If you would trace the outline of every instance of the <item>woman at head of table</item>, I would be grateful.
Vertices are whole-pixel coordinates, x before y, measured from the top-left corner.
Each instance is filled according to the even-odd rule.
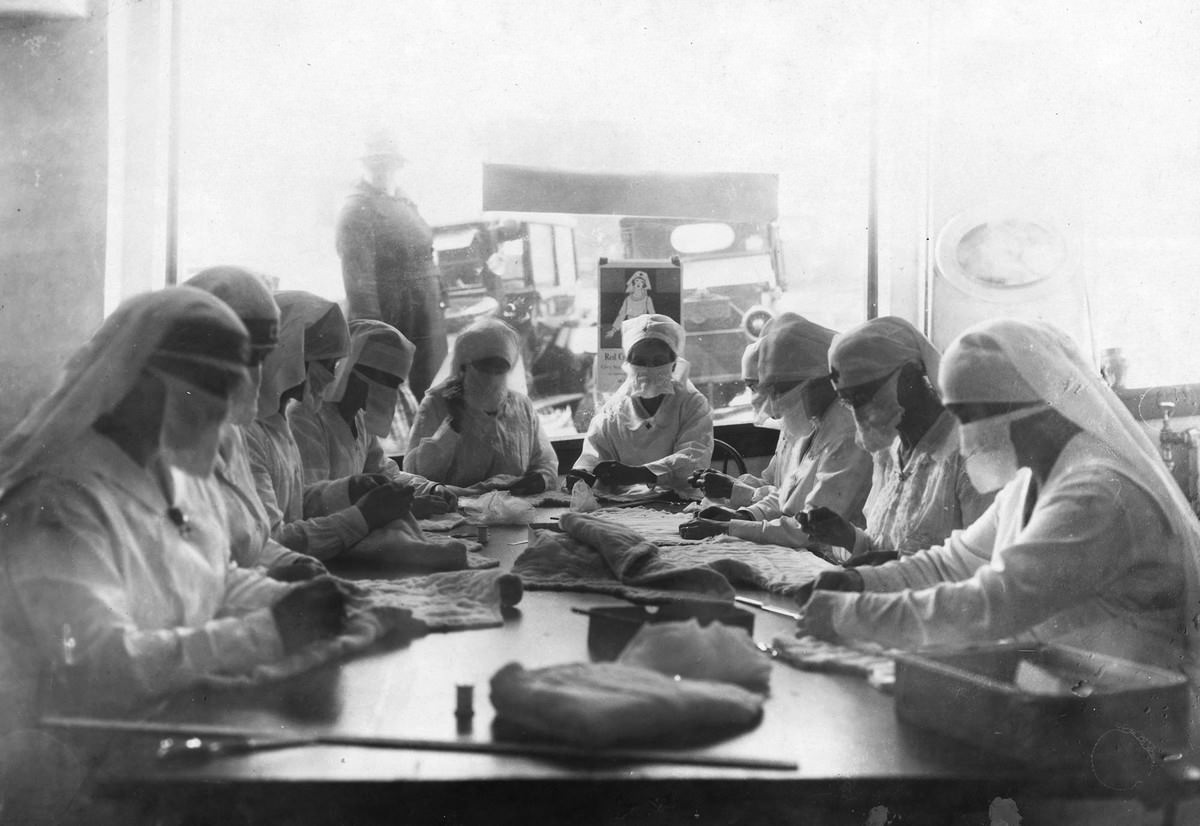
[[[967,645],[1012,638],[1025,642],[1055,642],[1197,675],[1198,636],[1193,631],[1200,591],[1200,524],[1147,436],[1066,334],[1047,324],[1007,319],[984,322],[967,330],[949,346],[940,366],[940,381],[946,405],[961,423],[960,435],[968,473],[978,491],[998,491],[988,511],[965,529],[953,532],[945,543],[883,565],[827,572],[819,576],[800,620],[800,631],[828,639],[871,640],[888,646]]]
[[[287,416],[288,407],[304,404],[319,408],[320,395],[332,380],[335,363],[348,352],[349,332],[340,308],[331,301],[303,291],[284,291],[274,294],[280,310],[279,344],[264,360],[257,418],[245,433],[255,489],[270,522],[272,537],[280,544],[323,561],[341,555],[373,531],[390,523],[412,500],[412,488],[396,481],[384,484],[364,473],[350,478],[347,489],[349,505],[330,511],[323,507],[319,497],[307,495],[301,454]]]
[[[351,505],[350,488],[362,485],[361,475],[369,475],[379,484],[399,482],[413,487],[412,512],[418,519],[443,514],[457,507],[456,497],[439,484],[400,470],[395,461],[384,454],[378,438],[388,434],[399,397],[399,389],[407,377],[416,348],[392,325],[372,319],[357,319],[349,322],[349,354],[338,362],[333,380],[316,399],[320,405],[296,404],[289,407],[286,416],[298,446],[303,465],[305,512],[311,515],[330,514]]]
[[[340,630],[345,602],[334,580],[324,577],[292,585],[232,565],[221,495],[204,482],[214,467],[221,426],[242,383],[248,381],[249,340],[244,326],[227,306],[210,294],[188,287],[174,287],[130,298],[69,361],[55,389],[20,424],[1,446],[0,540],[6,574],[0,586],[0,708],[1,726],[22,725],[34,711],[39,682],[54,674],[67,682],[74,711],[119,707],[190,685],[208,676],[241,674]]]
[[[711,462],[714,442],[711,405],[686,377],[686,364],[683,360],[684,332],[680,325],[665,315],[651,314],[638,316],[624,322],[621,329],[627,379],[599,410],[588,428],[581,455],[565,479],[568,491],[580,479],[590,485],[598,482],[608,489],[619,489],[638,484],[671,488],[688,496],[694,495],[687,479]]]
[[[261,568],[274,578],[290,581],[310,578],[326,572],[324,566],[311,556],[286,548],[272,538],[270,520],[256,492],[246,439],[245,431],[255,420],[262,376],[262,363],[277,345],[280,313],[274,298],[262,277],[241,267],[223,265],[205,269],[189,279],[185,284],[215,295],[230,307],[243,323],[250,335],[250,381],[241,386],[231,403],[230,417],[222,427],[217,459],[211,482],[220,492],[225,503],[233,558],[238,565],[247,568]]]
[[[835,386],[843,404],[853,410],[860,443],[874,454],[874,477],[864,510],[866,528],[856,526],[832,509],[815,510],[805,515],[805,524],[814,537],[852,555],[846,565],[877,564],[942,543],[951,532],[971,524],[989,507],[994,494],[981,492],[970,482],[960,449],[958,419],[943,406],[939,393],[937,374],[941,356],[933,344],[910,323],[897,317],[882,317],[865,322],[836,338],[829,352],[829,363]]]
[[[552,489],[557,480],[557,456],[529,397],[510,387],[520,357],[520,343],[513,329],[498,319],[488,318],[474,322],[455,339],[449,378],[429,390],[420,403],[403,469],[438,483],[464,488],[505,489],[516,495],[530,495]]]
[[[853,415],[838,403],[829,377],[828,354],[836,333],[793,313],[784,313],[772,321],[760,343],[758,369],[760,390],[767,399],[767,412],[783,421],[775,462],[780,482],[758,502],[742,504],[736,497],[741,493],[738,487],[720,484],[725,480],[706,473],[696,480],[708,494],[730,492],[737,510],[713,508],[702,510],[699,519],[680,529],[686,538],[700,538],[722,533],[758,542],[813,549],[828,557],[832,549],[823,546],[804,529],[798,517],[808,509],[824,508],[859,521],[871,485],[871,456],[857,444]]]

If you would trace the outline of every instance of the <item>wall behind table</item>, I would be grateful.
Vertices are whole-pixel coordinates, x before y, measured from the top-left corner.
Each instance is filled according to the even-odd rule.
[[[99,12],[85,20],[39,20],[0,17],[0,185],[0,435],[5,434],[49,388],[61,363],[95,330],[102,318],[105,257],[108,111],[106,18]]]

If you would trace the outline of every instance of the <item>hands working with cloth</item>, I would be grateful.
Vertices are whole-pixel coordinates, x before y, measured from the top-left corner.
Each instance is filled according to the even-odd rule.
[[[569,492],[577,481],[582,481],[590,487],[599,481],[610,487],[626,487],[638,484],[653,486],[657,483],[657,475],[648,468],[641,466],[631,466],[612,460],[598,462],[592,472],[576,468],[569,471],[564,477],[564,489]]]
[[[270,607],[286,654],[292,654],[318,641],[337,636],[343,631],[346,615],[346,593],[340,583],[331,576],[321,576],[298,585]]]
[[[349,478],[349,497],[362,512],[370,529],[374,530],[404,515],[410,510],[415,518],[422,519],[451,512],[457,508],[457,497],[440,484],[429,483],[417,489],[400,482],[393,482],[383,474],[359,474]]]
[[[702,539],[727,533],[730,520],[755,520],[754,515],[747,510],[735,510],[720,506],[710,506],[699,511],[694,519],[680,525],[679,530],[680,536],[685,539]]]

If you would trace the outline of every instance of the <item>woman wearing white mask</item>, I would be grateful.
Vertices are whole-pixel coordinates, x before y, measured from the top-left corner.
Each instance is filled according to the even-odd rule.
[[[642,315],[625,321],[621,329],[627,379],[595,415],[585,436],[582,454],[566,477],[567,490],[577,481],[618,489],[638,484],[667,486],[689,496],[693,494],[687,479],[696,471],[708,466],[712,458],[713,440],[711,406],[686,377],[686,363],[681,359],[685,334],[681,326],[665,315]]]
[[[759,501],[771,492],[779,481],[779,469],[785,459],[786,439],[781,436],[777,441],[775,452],[760,476],[746,472],[735,478],[711,468],[704,468],[693,473],[688,482],[694,487],[702,489],[708,499],[721,501],[733,508],[742,508]],[[782,429],[779,420],[772,418],[767,411],[769,397],[760,390],[758,363],[761,338],[751,342],[744,351],[742,362],[742,378],[747,390],[750,394],[755,426],[777,430]]]
[[[344,603],[336,583],[327,577],[292,586],[230,564],[222,497],[204,481],[215,463],[219,433],[241,384],[248,381],[249,342],[244,327],[225,303],[191,287],[176,287],[134,297],[122,304],[68,364],[58,385],[0,447],[0,542],[6,574],[0,584],[0,729],[18,722],[30,711],[40,671],[69,681],[67,698],[91,711],[123,706],[196,682],[208,675],[242,673],[340,630]]]
[[[380,484],[378,479],[361,473],[347,482],[348,505],[333,511],[308,512],[302,459],[286,413],[310,395],[306,380],[313,375],[312,364],[318,361],[334,362],[347,353],[349,335],[344,317],[336,304],[305,291],[283,291],[274,295],[281,312],[279,344],[264,361],[257,418],[246,434],[255,489],[270,522],[272,537],[282,545],[324,561],[351,548],[374,530],[388,524],[411,503],[412,489],[399,483]]]
[[[702,511],[699,519],[680,530],[685,537],[696,538],[722,533],[759,542],[815,549],[828,556],[831,549],[821,547],[803,528],[796,517],[806,509],[822,507],[861,521],[861,511],[870,487],[872,457],[856,443],[853,416],[835,402],[836,396],[828,377],[828,352],[835,333],[798,315],[786,312],[771,322],[759,349],[759,387],[767,398],[767,412],[782,421],[780,457],[777,466],[782,477],[779,485],[760,501],[730,514],[715,508]],[[731,517],[725,524],[716,520]]]
[[[260,277],[242,268],[231,266],[217,266],[202,271],[188,280],[185,284],[215,295],[230,307],[246,327],[250,336],[250,381],[241,385],[231,401],[231,415],[223,428],[212,480],[225,501],[233,560],[245,568],[261,567],[273,578],[291,581],[311,578],[326,572],[322,564],[310,556],[286,548],[271,538],[270,521],[256,492],[244,430],[256,419],[258,394],[261,387],[262,363],[277,345],[280,313],[271,292]]]
[[[516,378],[512,370],[519,364],[520,345],[514,330],[497,319],[481,319],[460,333],[454,344],[450,377],[427,392],[420,404],[404,460],[404,470],[440,483],[460,487],[480,486],[491,489],[506,489],[517,495],[532,495],[553,487],[557,479],[557,456],[529,398],[509,387]]]
[[[872,487],[864,509],[866,529],[852,525],[832,509],[812,510],[802,520],[811,534],[822,541],[851,552],[850,564],[876,564],[941,543],[952,531],[970,525],[986,510],[994,494],[979,492],[969,479],[959,447],[958,422],[941,402],[936,381],[941,356],[929,340],[904,319],[884,316],[864,323],[835,338],[829,354],[830,370],[842,404],[853,410],[860,444],[875,455]]]
[[[1148,438],[1067,335],[1047,324],[1006,319],[985,322],[968,329],[947,349],[939,375],[946,405],[962,423],[961,440],[968,471],[978,490],[1000,490],[984,515],[941,545],[885,565],[823,574],[804,608],[801,630],[820,637],[873,640],[888,646],[963,645],[1009,638],[1037,642],[1056,642],[1190,673],[1196,683],[1200,636],[1186,633],[1200,600],[1200,524]]]
[[[456,505],[456,498],[439,485],[400,470],[395,461],[384,455],[378,439],[389,432],[399,393],[413,360],[415,347],[393,327],[381,321],[360,318],[349,323],[350,353],[338,363],[333,382],[326,387],[322,404],[315,411],[307,405],[291,405],[287,415],[303,461],[305,514],[316,516],[335,512],[351,505],[350,488],[362,473],[375,477],[379,483],[400,482],[414,487],[413,514],[420,518],[446,513]]]

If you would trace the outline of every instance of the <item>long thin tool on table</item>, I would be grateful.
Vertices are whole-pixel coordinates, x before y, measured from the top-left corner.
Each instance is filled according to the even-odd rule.
[[[305,738],[291,738],[287,746],[330,745],[409,750],[493,754],[589,762],[624,763],[657,763],[728,768],[793,771],[799,767],[792,761],[690,754],[659,750],[631,749],[611,749],[591,750],[571,746],[535,743],[449,741],[350,735],[323,734]],[[254,732],[233,728],[200,724],[148,722],[79,717],[46,716],[40,721],[43,726],[67,729],[161,736],[180,736],[194,738],[227,738],[241,742],[254,741],[259,751],[267,740],[283,738],[271,732]]]
[[[787,617],[794,620],[801,618],[799,613],[767,605],[760,601],[741,596],[734,596],[736,602],[756,608],[765,612]]]

